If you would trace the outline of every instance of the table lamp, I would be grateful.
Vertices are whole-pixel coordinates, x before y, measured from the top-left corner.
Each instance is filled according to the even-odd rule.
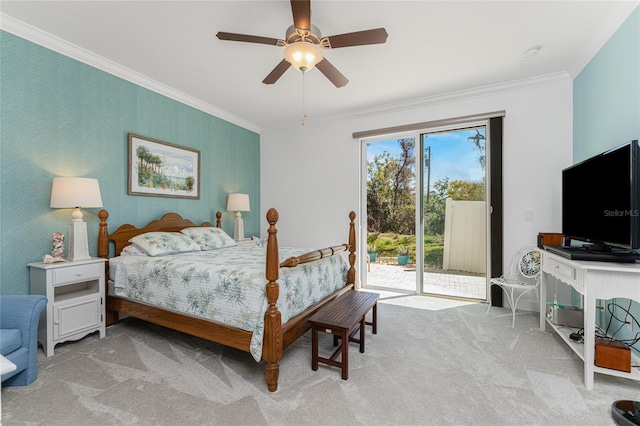
[[[86,222],[83,221],[83,215],[79,208],[97,208],[103,206],[101,196],[98,180],[90,178],[68,177],[55,177],[52,186],[50,205],[51,208],[74,208],[72,215],[72,221],[69,227],[68,247],[68,254],[67,259],[71,261],[87,260],[91,258],[89,254],[88,245]]]
[[[234,194],[229,194],[228,198],[227,211],[236,211],[236,218],[234,224],[234,241],[240,241],[244,239],[244,235],[243,222],[241,215],[241,211],[250,211],[250,203],[248,194],[232,193]]]

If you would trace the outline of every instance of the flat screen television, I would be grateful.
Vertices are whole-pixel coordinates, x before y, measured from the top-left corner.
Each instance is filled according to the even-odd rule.
[[[562,232],[568,240],[576,240],[584,244],[578,244],[576,250],[590,253],[588,260],[616,261],[616,256],[627,257],[630,262],[635,254],[640,259],[640,201],[640,149],[637,139],[606,151],[567,168],[562,171]],[[598,259],[598,253],[603,255]]]

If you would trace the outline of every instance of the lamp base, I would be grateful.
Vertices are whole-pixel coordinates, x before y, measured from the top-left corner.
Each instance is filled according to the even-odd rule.
[[[236,216],[236,218],[234,224],[234,240],[238,242],[244,240],[244,236],[243,221],[240,211],[237,211]]]
[[[88,249],[88,244],[86,222],[82,221],[73,221],[69,227],[69,239],[67,260],[72,261],[88,260],[91,259]]]

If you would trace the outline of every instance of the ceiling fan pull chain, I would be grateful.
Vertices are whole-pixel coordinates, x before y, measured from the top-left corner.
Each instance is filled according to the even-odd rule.
[[[303,114],[302,125],[305,125],[305,121],[307,117],[306,110],[306,74],[305,70],[302,70],[302,80],[303,86],[302,90],[303,96]]]

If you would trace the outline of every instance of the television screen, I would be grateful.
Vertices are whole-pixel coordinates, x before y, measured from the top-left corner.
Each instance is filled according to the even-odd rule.
[[[616,247],[628,249],[640,249],[640,214],[639,209],[640,189],[639,180],[640,166],[638,141],[632,141],[581,162],[563,170],[562,177],[562,222],[563,234],[573,239],[594,243],[597,249]]]

